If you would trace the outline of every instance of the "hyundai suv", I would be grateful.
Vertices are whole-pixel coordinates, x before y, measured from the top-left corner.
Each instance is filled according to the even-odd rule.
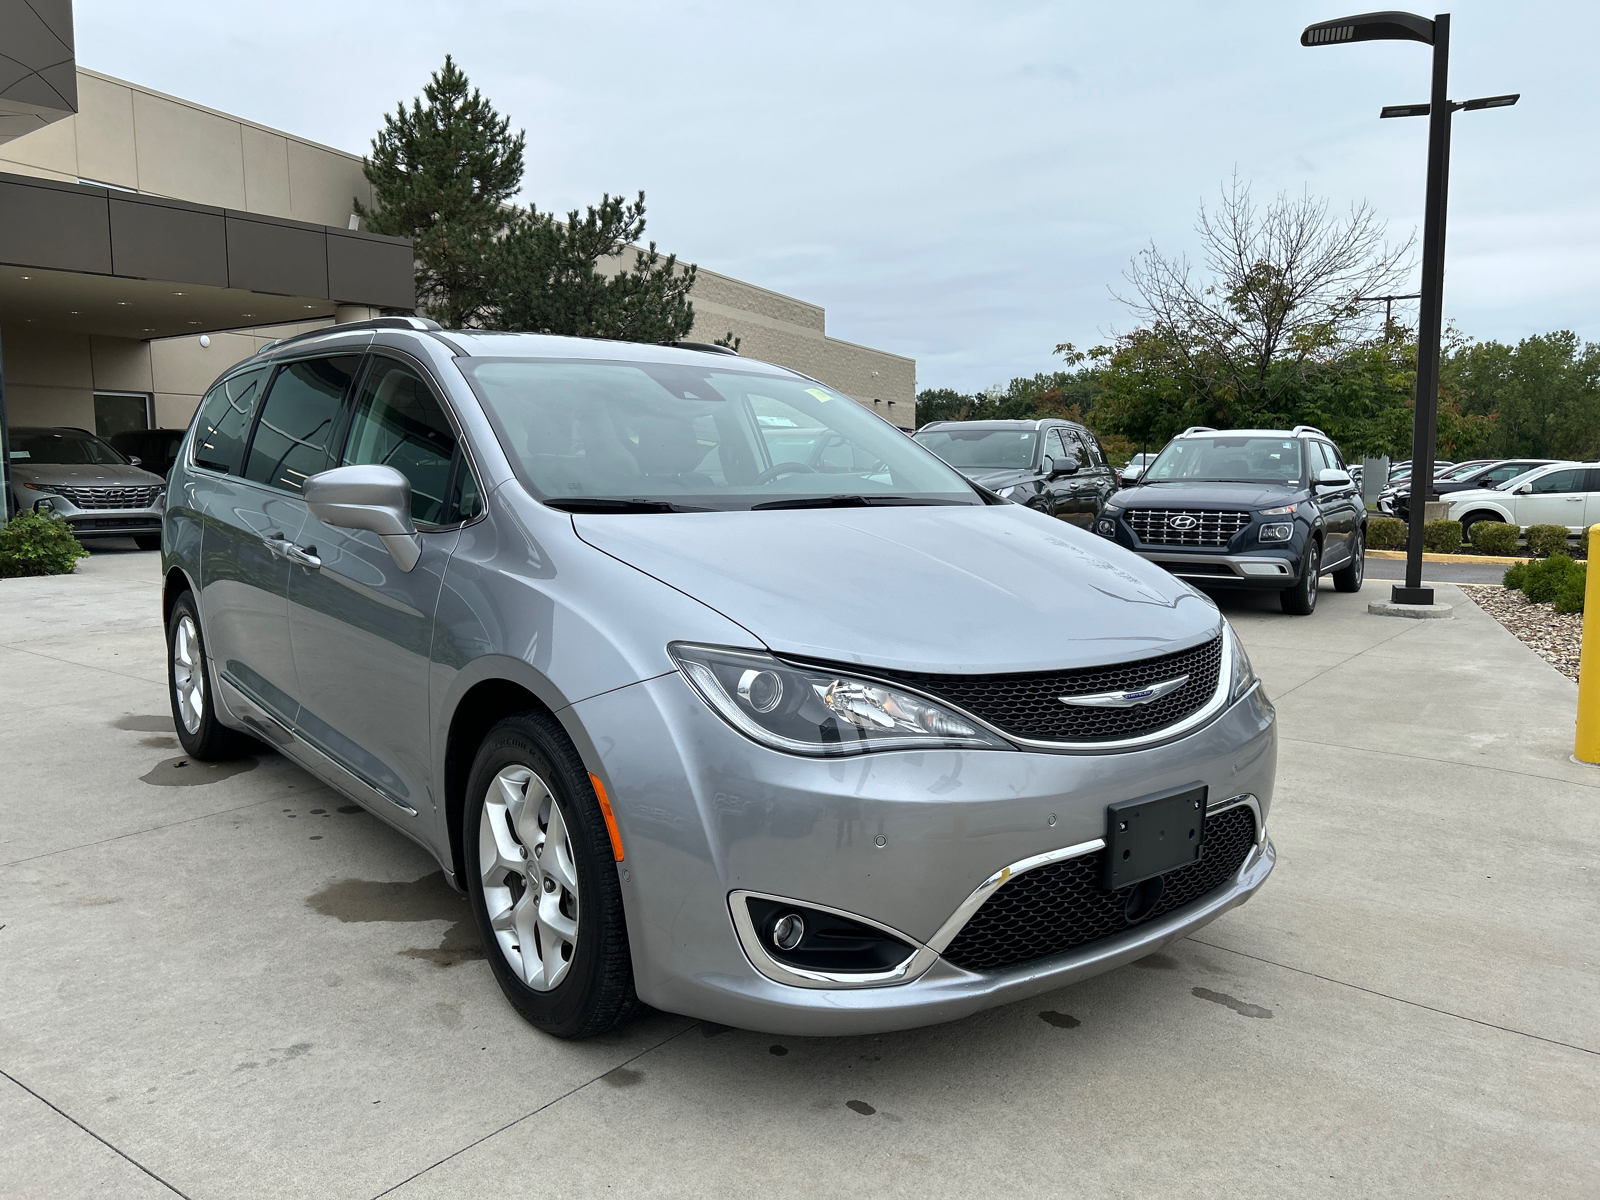
[[[11,512],[49,511],[65,519],[77,537],[132,536],[140,549],[154,550],[160,547],[166,480],[142,468],[138,458],[127,458],[98,436],[81,429],[17,427],[10,430]]]
[[[1277,590],[1284,612],[1304,616],[1314,611],[1321,574],[1331,574],[1338,591],[1359,592],[1363,579],[1367,513],[1336,446],[1319,429],[1299,425],[1290,431],[1190,428],[1169,443],[1135,486],[1122,491],[1107,506],[1096,523],[1096,532],[1198,586]]]
[[[206,394],[174,470],[164,530],[164,604],[172,711],[185,751],[203,761],[270,745],[425,848],[469,899],[491,970],[509,1002],[535,1026],[564,1038],[600,1034],[640,1004],[730,1025],[789,1034],[865,1033],[939,1022],[1052,989],[1136,959],[1203,926],[1260,888],[1276,858],[1266,832],[1276,767],[1275,717],[1229,624],[1206,598],[1130,552],[986,492],[840,391],[789,370],[706,349],[443,329],[393,316],[280,342],[235,367]],[[829,471],[796,454],[796,431],[817,429],[849,447]]]

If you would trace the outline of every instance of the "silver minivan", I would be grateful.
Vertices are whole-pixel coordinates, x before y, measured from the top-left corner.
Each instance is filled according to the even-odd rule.
[[[172,707],[185,750],[202,760],[275,748],[425,847],[470,900],[490,965],[507,998],[534,1026],[564,1038],[601,1034],[645,1005],[739,1027],[789,1034],[852,1034],[935,1023],[1052,989],[1148,955],[1252,896],[1275,864],[1266,830],[1276,763],[1275,715],[1228,623],[1201,593],[1126,550],[986,492],[832,386],[710,345],[660,346],[440,328],[418,318],[379,318],[281,342],[235,367],[206,394],[171,477],[162,539]]]

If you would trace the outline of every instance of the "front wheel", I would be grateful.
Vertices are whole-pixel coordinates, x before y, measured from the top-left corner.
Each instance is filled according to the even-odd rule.
[[[1347,593],[1360,592],[1364,576],[1365,532],[1362,528],[1353,537],[1353,551],[1351,560],[1345,567],[1333,573],[1332,577],[1336,590]]]
[[[1311,615],[1314,611],[1317,598],[1320,574],[1320,545],[1313,539],[1307,546],[1302,576],[1294,585],[1280,592],[1280,604],[1284,613],[1292,615]]]
[[[493,974],[511,1005],[530,1023],[553,1036],[577,1039],[603,1034],[627,1021],[638,1008],[616,861],[607,827],[584,764],[560,727],[546,714],[530,711],[508,718],[491,729],[479,749],[469,778],[464,825],[466,879],[476,920]]]
[[[217,761],[242,757],[259,748],[259,744],[249,736],[225,726],[217,719],[208,666],[208,653],[192,592],[185,591],[173,604],[167,627],[170,702],[175,729],[184,750],[191,758],[201,761]]]

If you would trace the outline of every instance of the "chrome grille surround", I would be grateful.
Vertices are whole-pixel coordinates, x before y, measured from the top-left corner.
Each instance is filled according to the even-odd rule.
[[[1131,530],[1141,545],[1178,546],[1213,548],[1225,547],[1238,532],[1250,524],[1251,512],[1243,510],[1233,510],[1130,508],[1124,514]],[[1172,525],[1175,518],[1179,524],[1182,528]]]
[[[161,485],[135,485],[131,486],[97,485],[71,486],[51,485],[52,489],[80,509],[91,510],[121,509],[128,510],[149,509],[162,489]]]

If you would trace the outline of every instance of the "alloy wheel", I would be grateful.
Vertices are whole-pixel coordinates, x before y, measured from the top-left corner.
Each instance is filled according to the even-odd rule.
[[[531,990],[548,991],[559,985],[569,972],[576,949],[580,919],[577,874],[566,818],[546,782],[527,766],[513,765],[502,769],[490,783],[482,810],[479,832],[479,862],[485,907],[503,958]]]
[[[193,618],[186,613],[177,621],[171,649],[173,671],[172,682],[178,712],[186,731],[193,736],[199,731],[205,710],[205,679],[197,627]]]
[[[1357,531],[1353,563],[1355,590],[1359,590],[1364,578],[1364,560],[1365,556],[1364,533]]]
[[[1305,602],[1308,611],[1315,608],[1318,596],[1320,575],[1320,554],[1318,545],[1314,541],[1309,544],[1307,551],[1306,576],[1304,584],[1306,591]]]

